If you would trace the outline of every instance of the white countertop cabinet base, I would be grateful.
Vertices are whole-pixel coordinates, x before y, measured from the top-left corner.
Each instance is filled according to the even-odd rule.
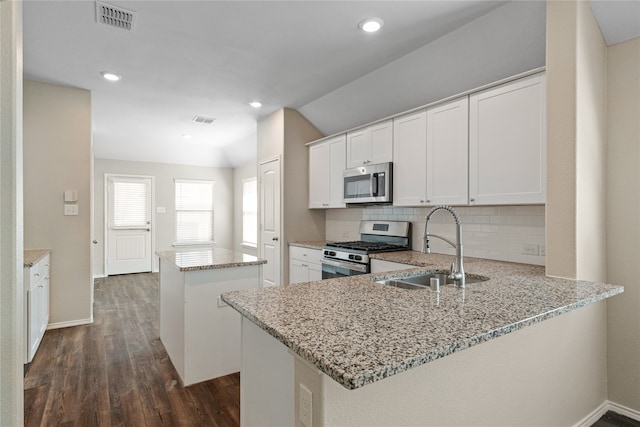
[[[240,371],[241,339],[241,315],[219,299],[219,295],[223,292],[256,288],[260,287],[261,265],[253,265],[225,268],[188,271],[181,271],[172,263],[160,258],[160,337],[172,362],[185,386]]]
[[[25,322],[24,326],[25,336],[25,358],[24,363],[30,363],[32,360],[40,344],[48,325],[49,317],[49,303],[50,255],[48,254],[42,258],[31,266],[24,269],[25,309]]]
[[[314,249],[300,247],[294,246],[290,246],[289,250],[290,266],[289,279],[290,283],[298,283],[321,280],[322,276],[321,265],[322,251]]]

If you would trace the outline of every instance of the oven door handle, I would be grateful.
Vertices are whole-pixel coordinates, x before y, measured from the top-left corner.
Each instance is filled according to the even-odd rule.
[[[367,266],[362,264],[353,263],[333,260],[334,259],[329,259],[323,258],[321,263],[337,267],[355,270],[360,272],[367,273]]]

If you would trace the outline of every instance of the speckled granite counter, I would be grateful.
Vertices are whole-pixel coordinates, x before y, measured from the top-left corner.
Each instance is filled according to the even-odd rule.
[[[288,244],[291,246],[297,246],[311,249],[315,249],[320,250],[328,243],[332,243],[334,241],[329,241],[323,240],[321,241],[302,241],[292,242]]]
[[[472,258],[464,258],[467,274],[487,276],[491,280],[468,285],[465,291],[446,284],[439,294],[428,290],[405,290],[374,283],[381,278],[402,275],[406,276],[429,270],[447,270],[452,256],[407,251],[382,254],[376,254],[375,258],[421,266],[400,272],[362,275],[343,278],[245,291],[224,293],[222,298],[244,316],[346,388],[355,389],[467,348],[623,292],[622,286],[544,277],[544,267]]]
[[[24,267],[30,267],[32,266],[41,259],[47,254],[50,253],[50,249],[35,249],[33,250],[24,250]]]
[[[156,255],[176,265],[180,271],[189,271],[215,269],[219,269],[252,265],[266,264],[266,260],[261,260],[254,256],[232,251],[222,248],[205,247],[207,248],[198,248],[175,250],[156,252]]]

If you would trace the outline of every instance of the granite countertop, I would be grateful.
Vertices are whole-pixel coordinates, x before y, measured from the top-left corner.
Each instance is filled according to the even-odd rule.
[[[50,249],[34,249],[32,250],[24,250],[24,267],[31,267],[46,255],[50,253]]]
[[[195,248],[161,251],[156,252],[156,255],[174,264],[181,271],[190,271],[214,269],[218,269],[265,264],[266,260],[259,259],[254,256],[241,253],[222,248],[212,247],[202,247],[200,248]]]
[[[302,241],[292,242],[288,244],[291,246],[297,246],[306,248],[313,249],[321,250],[327,243],[331,243],[334,241],[322,240],[320,241]]]
[[[466,274],[490,277],[488,281],[470,284],[463,290],[449,285],[441,286],[440,294],[429,290],[406,290],[374,283],[379,279],[401,275],[407,276],[425,271],[448,270],[452,256],[408,251],[378,254],[374,258],[419,266],[397,272],[361,275],[320,281],[225,293],[221,297],[244,316],[346,388],[355,389],[481,343],[623,292],[622,286],[546,277],[544,267],[465,257]]]

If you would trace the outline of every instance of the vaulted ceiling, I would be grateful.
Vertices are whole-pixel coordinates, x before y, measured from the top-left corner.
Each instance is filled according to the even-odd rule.
[[[134,12],[136,20],[133,30],[123,30],[96,22],[96,3],[92,1],[65,1],[50,0],[24,2],[24,78],[89,89],[92,93],[92,109],[95,157],[101,158],[228,167],[236,166],[256,158],[256,121],[283,107],[298,109],[323,132],[327,133],[346,125],[375,120],[382,111],[366,104],[360,105],[357,115],[342,114],[342,120],[335,115],[336,107],[355,101],[353,83],[504,5],[504,1],[116,1],[108,3]],[[374,34],[363,33],[358,27],[359,21],[373,15],[385,21],[382,30]],[[598,2],[605,21],[620,22],[611,11],[614,4],[640,4],[634,0],[630,2]],[[100,74],[106,70],[122,76],[119,82],[105,81]],[[195,123],[193,116],[215,118],[212,124]],[[247,104],[258,99],[264,105],[256,110]],[[394,99],[391,106],[408,104],[401,99]]]

